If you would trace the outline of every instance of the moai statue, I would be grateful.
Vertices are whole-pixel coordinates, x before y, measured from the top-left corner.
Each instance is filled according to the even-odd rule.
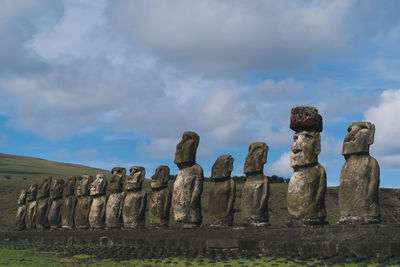
[[[149,202],[149,223],[151,227],[160,228],[167,228],[169,223],[169,214],[171,203],[171,192],[168,187],[168,183],[170,172],[170,168],[167,166],[158,166],[154,174],[151,178],[151,185],[152,193]]]
[[[25,215],[26,230],[31,230],[36,228],[35,220],[36,214],[36,203],[37,205],[36,199],[38,184],[34,184],[29,187],[29,188],[26,195],[26,203],[27,201],[26,208],[26,217]]]
[[[134,166],[130,168],[130,173],[126,180],[125,185],[126,196],[125,196],[122,213],[124,229],[132,229],[143,228],[145,225],[145,214],[147,203],[147,195],[146,191],[142,188],[142,184],[144,180],[145,176],[145,168],[138,166]]]
[[[48,222],[48,212],[50,208],[50,203],[51,201],[49,197],[52,178],[53,177],[49,176],[45,178],[44,178],[43,182],[39,185],[36,197],[36,213],[35,217],[36,229],[39,230],[43,230],[48,228],[49,227]]]
[[[233,164],[234,160],[232,156],[228,155],[219,156],[212,167],[211,176],[213,183],[212,187],[209,193],[209,201],[208,208],[209,222],[210,226],[214,227],[227,226],[232,226],[233,220],[233,207],[235,199],[236,189],[236,185],[234,180],[230,176],[233,169]]]
[[[380,181],[380,169],[377,160],[369,155],[369,147],[374,141],[375,125],[369,122],[357,122],[351,124],[348,128],[348,132],[344,140],[342,153],[346,161],[341,170],[339,196],[339,209],[341,218],[338,223],[343,224],[367,224],[380,222],[380,210],[378,192]]]
[[[306,106],[292,107],[291,114],[290,128],[295,131],[293,144],[290,153],[290,166],[295,170],[289,182],[287,198],[288,211],[294,218],[293,222],[300,222],[304,225],[309,225],[328,224],[325,220],[326,216],[325,201],[325,196],[327,183],[325,169],[318,162],[318,155],[321,151],[320,138],[320,132],[322,132],[322,117],[318,114],[318,110],[313,107]]]
[[[74,194],[75,185],[76,181],[76,177],[69,177],[63,187],[63,203],[61,207],[60,213],[61,217],[61,225],[63,229],[71,230],[74,226],[74,213],[77,200],[75,195]]]
[[[242,189],[242,200],[241,204],[242,214],[244,224],[259,227],[268,226],[269,224],[268,201],[270,193],[270,187],[268,178],[263,174],[264,165],[267,161],[267,156],[269,148],[267,144],[263,142],[255,142],[249,145],[248,153],[245,160],[244,168],[244,172],[246,175],[246,181]]]
[[[25,224],[26,208],[26,198],[27,190],[21,190],[18,200],[18,208],[16,216],[15,225],[15,230],[20,231],[24,230],[26,226]]]
[[[188,228],[192,228],[200,226],[202,222],[201,205],[201,196],[203,188],[203,171],[200,165],[196,164],[196,153],[200,137],[194,132],[184,132],[181,141],[177,144],[174,163],[178,166],[179,170],[178,174],[174,183],[172,199],[172,205],[174,216],[175,225],[179,227]]]
[[[104,227],[105,219],[105,213],[107,197],[106,192],[107,182],[105,174],[97,174],[95,180],[91,183],[90,194],[93,198],[89,214],[89,224],[92,229],[100,229]]]
[[[63,201],[62,196],[64,184],[64,180],[60,179],[55,179],[55,181],[51,188],[50,193],[50,197],[51,201],[50,208],[48,214],[48,221],[51,229],[54,230],[60,227],[61,225],[61,219],[60,212]]]
[[[89,228],[89,215],[90,209],[92,202],[92,198],[90,195],[90,187],[93,181],[93,177],[88,175],[83,175],[81,180],[78,184],[75,192],[77,199],[77,204],[75,208],[74,217],[74,224],[77,229],[85,229]]]
[[[122,190],[126,175],[126,168],[114,167],[111,172],[112,174],[108,188],[110,194],[109,194],[106,206],[106,215],[105,219],[106,223],[106,228],[110,229],[113,228],[121,228],[122,224],[122,210],[125,194]]]

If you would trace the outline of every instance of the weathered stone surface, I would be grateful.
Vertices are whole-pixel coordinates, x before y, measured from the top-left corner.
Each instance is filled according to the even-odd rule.
[[[287,200],[288,210],[294,219],[302,221],[304,225],[317,224],[326,224],[325,220],[326,216],[325,202],[326,184],[326,173],[324,169],[318,162],[318,156],[321,150],[320,139],[320,131],[322,131],[322,117],[318,114],[318,110],[312,107],[301,106],[292,109],[291,124],[291,128],[297,132],[294,135],[294,142],[291,148],[290,155],[290,166],[295,170],[290,180],[288,188]]]
[[[232,156],[228,155],[219,156],[212,167],[211,176],[213,183],[209,193],[208,216],[209,214],[209,225],[217,227],[224,226],[231,226],[233,221],[233,207],[235,199],[236,189],[236,185],[234,181],[230,176],[233,169],[233,164],[234,160]]]
[[[200,137],[194,132],[193,132],[188,131],[183,133],[182,140],[178,143],[176,147],[175,158],[174,162],[180,169],[189,166],[189,167],[195,164],[196,160],[196,154],[197,148],[199,144]]]
[[[36,184],[32,184],[27,191],[26,198],[26,203],[27,201],[26,208],[26,214],[25,218],[26,228],[28,230],[35,229],[36,227],[35,221],[36,213],[36,197],[38,185]]]
[[[36,198],[36,212],[35,219],[36,229],[39,230],[43,230],[49,227],[48,222],[48,213],[50,206],[51,201],[49,197],[52,178],[53,177],[49,176],[45,178],[44,178],[43,182],[39,185]]]
[[[126,191],[122,213],[124,228],[128,229],[131,228],[140,228],[144,227],[145,223],[145,213],[147,205],[147,195],[146,191],[142,188],[142,184],[144,180],[145,176],[145,168],[138,166],[134,166],[130,168],[130,174],[127,178],[125,186]]]
[[[25,229],[26,225],[25,226],[26,207],[26,196],[27,190],[21,190],[18,200],[18,207],[16,215],[15,224],[15,230],[20,231]]]
[[[192,166],[180,169],[176,178],[174,185],[172,200],[172,205],[174,216],[174,220],[176,225],[181,226],[185,228],[190,228],[200,226],[202,221],[201,208],[201,196],[203,188],[203,171],[200,165],[196,164]]]
[[[93,198],[89,214],[89,224],[91,228],[95,229],[99,229],[104,227],[105,221],[105,213],[107,198],[106,194],[105,196],[107,183],[106,178],[104,174],[97,174],[95,179],[91,185],[90,194]]]
[[[76,197],[74,194],[74,190],[76,181],[76,177],[70,177],[64,185],[63,190],[63,203],[61,207],[60,213],[61,219],[61,225],[63,229],[72,229],[74,226],[74,215],[76,203],[77,202]]]
[[[171,203],[171,192],[167,186],[170,172],[169,166],[159,166],[156,170],[154,175],[150,178],[152,179],[151,184],[152,193],[149,202],[149,223],[151,227],[157,227],[164,228],[168,227],[169,221],[169,215]]]
[[[55,179],[55,181],[51,188],[50,193],[50,197],[51,201],[50,208],[48,214],[48,219],[49,225],[51,229],[56,229],[60,227],[61,225],[61,221],[60,212],[63,201],[62,196],[64,184],[64,180],[60,179]]]
[[[345,157],[346,161],[342,168],[339,193],[339,211],[341,216],[339,223],[346,224],[380,223],[380,210],[378,192],[380,181],[380,172],[379,165],[375,158],[369,156],[369,147],[374,141],[375,126],[371,123],[367,122],[357,122],[351,124],[348,128],[348,132],[344,140],[342,153]]]
[[[318,110],[316,108],[308,106],[300,106],[292,108],[291,113],[290,128],[294,131],[298,131],[309,130],[313,131],[322,132],[323,127],[321,115],[318,114]]]
[[[106,227],[110,229],[113,228],[120,228],[122,225],[122,211],[125,194],[124,192],[112,192],[108,197],[106,207],[106,218],[105,216],[106,223]]]
[[[246,182],[242,189],[242,200],[241,204],[242,214],[244,224],[247,224],[255,226],[265,226],[269,225],[268,202],[270,191],[269,179],[263,174],[264,165],[267,161],[267,156],[269,148],[268,145],[263,142],[256,142],[251,144],[250,144],[244,167],[244,172],[246,175]]]
[[[90,195],[90,186],[93,181],[93,177],[88,175],[83,175],[81,180],[76,188],[77,204],[75,208],[74,217],[74,219],[75,227],[79,229],[85,229],[89,227],[89,218],[88,220],[91,205],[92,201],[92,199]]]

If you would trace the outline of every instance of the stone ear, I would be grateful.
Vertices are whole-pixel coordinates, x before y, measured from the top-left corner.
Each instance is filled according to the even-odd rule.
[[[229,159],[229,163],[228,170],[230,174],[233,170],[233,164],[234,160],[233,157],[230,157]]]
[[[315,137],[316,141],[316,155],[320,155],[319,154],[321,151],[321,138],[320,133],[316,133]]]
[[[264,150],[263,149],[262,158],[262,162],[265,164],[267,162],[267,158],[269,149],[269,147],[267,144]]]
[[[367,123],[369,124],[369,130],[370,134],[369,132],[368,144],[371,145],[374,143],[375,127],[375,125],[371,123]]]

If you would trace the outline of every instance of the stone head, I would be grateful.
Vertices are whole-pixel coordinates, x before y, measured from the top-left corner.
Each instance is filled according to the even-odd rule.
[[[27,202],[26,201],[27,190],[22,190],[21,189],[20,194],[18,198],[18,205],[23,205]]]
[[[375,125],[369,122],[356,122],[351,124],[350,124],[347,130],[347,134],[344,139],[342,153],[344,156],[352,154],[369,154],[369,146],[374,143]]]
[[[167,186],[169,178],[170,172],[170,168],[167,166],[158,166],[156,170],[154,175],[151,178],[151,188],[154,189],[163,188]]]
[[[196,158],[196,153],[199,143],[200,137],[194,132],[193,132],[188,131],[183,133],[182,140],[178,143],[176,147],[175,158],[174,163],[180,168],[190,167],[191,166],[195,164]]]
[[[53,199],[57,199],[62,197],[64,184],[66,182],[62,179],[55,179],[55,181],[51,188],[50,193],[50,198]]]
[[[76,196],[86,196],[90,194],[90,188],[91,184],[93,181],[93,177],[88,175],[83,175],[81,180],[78,184],[76,188]]]
[[[213,166],[212,167],[211,174],[211,178],[214,179],[221,179],[230,177],[231,173],[233,169],[233,164],[234,160],[232,156],[230,155],[220,155],[216,160]]]
[[[75,185],[76,181],[76,177],[69,177],[64,185],[63,190],[63,197],[66,197],[74,194]]]
[[[248,153],[245,160],[244,169],[244,173],[247,174],[258,173],[262,173],[263,171],[264,165],[267,161],[267,156],[269,148],[267,144],[263,142],[256,142],[249,145]]]
[[[318,156],[321,150],[320,139],[320,133],[315,131],[303,130],[305,131],[300,131],[295,133],[293,138],[294,142],[291,148],[290,155],[290,167],[300,167],[309,165],[314,164],[318,162]]]
[[[38,186],[38,184],[34,183],[36,184],[32,184],[29,188],[26,193],[26,201],[35,201],[36,199],[37,192]]]
[[[38,199],[43,198],[49,197],[50,189],[52,180],[52,176],[47,176],[49,177],[45,177],[40,185],[39,185],[37,193],[37,197]]]
[[[142,188],[142,184],[144,180],[145,176],[145,168],[140,166],[134,166],[130,168],[130,173],[126,180],[125,185],[125,189],[128,191],[139,190]]]
[[[95,196],[104,195],[106,192],[107,183],[106,176],[103,174],[97,174],[96,177],[92,183],[90,189],[90,194],[91,196]]]
[[[125,168],[115,167],[111,170],[112,176],[110,180],[109,186],[108,190],[118,192],[122,191],[123,184],[125,180],[126,174],[126,170]]]

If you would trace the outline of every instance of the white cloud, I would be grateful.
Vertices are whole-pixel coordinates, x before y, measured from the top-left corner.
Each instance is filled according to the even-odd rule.
[[[266,166],[265,173],[268,175],[276,175],[285,177],[290,178],[293,172],[292,168],[290,166],[290,152],[284,152],[279,159],[271,164]]]

